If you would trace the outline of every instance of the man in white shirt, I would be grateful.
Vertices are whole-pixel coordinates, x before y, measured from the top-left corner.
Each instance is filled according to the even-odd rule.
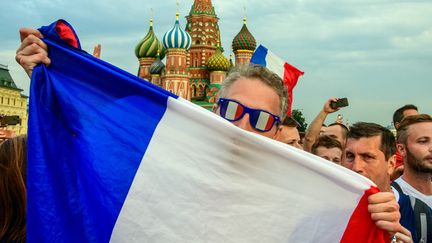
[[[397,148],[399,152],[404,159],[405,163],[404,173],[400,178],[395,181],[402,189],[404,193],[418,198],[426,203],[432,209],[432,118],[428,115],[415,115],[413,116],[409,116],[402,120],[397,135]]]

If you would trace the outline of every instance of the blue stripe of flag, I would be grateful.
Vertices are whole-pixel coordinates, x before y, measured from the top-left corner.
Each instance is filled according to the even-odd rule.
[[[31,84],[30,107],[28,139],[28,162],[27,185],[28,200],[27,209],[27,242],[108,242],[115,224],[139,165],[156,128],[165,111],[168,97],[174,95],[79,50],[45,39],[49,47],[49,56],[52,61],[50,66],[39,65],[34,69]],[[45,37],[55,28],[45,28],[40,30]]]
[[[262,65],[263,66],[267,66],[266,62],[266,58],[268,51],[268,49],[261,45],[259,45],[255,51],[252,57],[250,62],[256,64]]]

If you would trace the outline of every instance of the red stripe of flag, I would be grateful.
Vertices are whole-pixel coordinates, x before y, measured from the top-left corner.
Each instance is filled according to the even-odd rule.
[[[380,191],[377,187],[372,187],[365,192],[358,204],[350,219],[346,228],[343,236],[340,242],[343,243],[389,243],[390,237],[388,233],[378,228],[375,223],[372,219],[370,214],[368,210],[368,197]]]

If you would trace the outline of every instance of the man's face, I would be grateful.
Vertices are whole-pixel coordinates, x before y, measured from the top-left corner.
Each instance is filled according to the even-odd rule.
[[[342,156],[343,153],[341,149],[336,147],[331,148],[327,148],[323,146],[321,146],[317,148],[315,154],[316,155],[325,159],[333,162],[337,164],[341,164]]]
[[[280,101],[279,97],[275,91],[270,87],[265,84],[261,81],[257,79],[249,79],[243,78],[236,81],[232,84],[228,90],[225,98],[234,100],[250,108],[264,110],[272,114],[279,116],[281,112],[280,107]],[[270,131],[265,132],[261,132],[254,129],[251,125],[249,119],[249,115],[247,112],[240,120],[233,122],[233,124],[245,130],[265,136],[271,138],[273,138],[277,130],[276,125],[273,126]],[[216,113],[220,115],[220,110],[218,107]]]
[[[394,155],[386,161],[383,151],[380,150],[381,142],[381,136],[375,136],[367,138],[365,137],[358,139],[348,138],[345,149],[345,155],[341,165],[356,172],[372,180],[378,186],[381,191],[389,191],[390,177],[394,169]]]
[[[410,109],[406,110],[402,112],[403,118],[405,118],[409,116],[417,115],[419,114],[417,110],[413,109]],[[397,129],[399,128],[400,124],[400,122],[396,122],[395,127]]]
[[[274,138],[275,139],[279,141],[295,147],[299,149],[303,149],[302,145],[300,143],[300,136],[298,131],[296,127],[282,126],[280,126]]]
[[[432,122],[423,122],[415,124],[409,126],[407,130],[407,140],[404,149],[400,150],[402,156],[404,156],[406,162],[414,171],[422,173],[432,173]],[[399,150],[401,145],[398,145]]]
[[[341,143],[342,147],[344,147],[346,140],[345,142],[344,135],[344,131],[342,127],[338,125],[334,125],[332,126],[328,126],[322,133],[322,135],[326,135],[337,140]]]

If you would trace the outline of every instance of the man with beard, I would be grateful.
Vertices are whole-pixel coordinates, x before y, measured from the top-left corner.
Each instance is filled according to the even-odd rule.
[[[348,133],[345,151],[345,155],[341,162],[343,166],[372,180],[379,188],[383,192],[394,192],[400,208],[401,218],[400,222],[404,228],[408,229],[411,233],[403,235],[404,229],[395,235],[396,237],[404,242],[409,242],[411,234],[413,238],[413,242],[432,242],[432,222],[427,218],[432,218],[432,213],[429,207],[423,202],[418,199],[409,196],[396,189],[392,189],[390,185],[390,176],[393,172],[395,163],[396,141],[392,133],[387,129],[375,123],[358,122],[351,126]]]
[[[415,115],[406,117],[400,124],[397,134],[397,148],[399,152],[404,159],[405,163],[404,173],[400,178],[395,181],[402,189],[404,193],[418,198],[426,203],[432,209],[432,118],[428,115]]]
[[[393,117],[393,123],[395,128],[399,130],[400,124],[400,122],[406,117],[414,115],[418,115],[418,109],[415,105],[411,104],[407,104],[399,108],[394,112]],[[392,175],[392,181],[396,180],[398,178],[402,175],[404,167],[404,161],[403,157],[399,154],[399,151],[396,151],[396,167],[394,172]]]

